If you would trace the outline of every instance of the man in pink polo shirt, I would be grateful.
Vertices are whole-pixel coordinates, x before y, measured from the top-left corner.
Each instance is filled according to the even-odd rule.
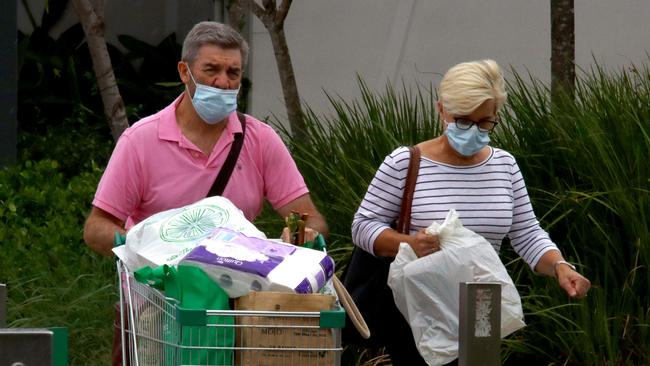
[[[235,134],[243,132],[236,111],[236,99],[248,53],[248,45],[238,32],[226,25],[214,22],[202,22],[195,25],[184,40],[178,71],[186,89],[175,101],[159,112],[139,121],[125,131],[119,139],[97,189],[93,202],[93,207],[84,227],[84,240],[94,251],[111,256],[115,231],[123,233],[135,224],[158,212],[187,205],[206,197],[232,146]],[[283,142],[271,127],[250,116],[246,116],[243,145],[235,166],[222,195],[231,200],[252,221],[259,214],[266,198],[281,216],[288,216],[293,210],[308,214],[306,239],[310,240],[319,233],[326,235],[328,230],[325,220],[315,208],[303,179]],[[282,239],[289,240],[286,227]]]

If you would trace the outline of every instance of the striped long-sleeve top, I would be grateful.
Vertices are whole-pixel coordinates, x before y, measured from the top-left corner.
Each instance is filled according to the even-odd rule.
[[[545,231],[541,228],[532,208],[523,177],[513,156],[504,150],[492,147],[489,157],[481,163],[473,166],[452,166],[421,157],[420,168],[413,197],[410,233],[415,234],[419,229],[428,227],[435,221],[442,223],[450,209],[456,209],[464,226],[487,239],[498,253],[503,239],[507,234],[515,251],[534,269],[542,255],[550,250],[558,250]],[[352,225],[352,239],[357,246],[374,254],[373,246],[376,239],[399,215],[410,155],[407,147],[399,147],[386,157],[369,186],[368,190],[355,215]]]

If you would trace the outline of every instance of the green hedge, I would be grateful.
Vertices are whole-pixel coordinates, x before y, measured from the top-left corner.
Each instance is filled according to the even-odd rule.
[[[0,283],[6,283],[8,288],[8,327],[44,327],[63,326],[69,328],[71,365],[108,364],[112,337],[112,315],[110,304],[116,300],[114,261],[94,254],[84,244],[82,238],[83,223],[101,172],[96,168],[68,179],[64,175],[58,162],[46,159],[37,162],[27,161],[17,166],[0,171],[0,241],[2,248],[0,259]]]

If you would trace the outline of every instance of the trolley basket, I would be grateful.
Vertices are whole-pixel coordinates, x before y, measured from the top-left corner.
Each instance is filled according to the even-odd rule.
[[[163,293],[145,284],[137,282],[122,262],[117,261],[119,284],[123,365],[163,365],[167,366],[186,365],[245,365],[270,366],[289,365],[293,366],[340,365],[341,348],[341,329],[345,324],[345,311],[336,303],[335,310],[307,311],[231,310],[190,310],[182,308],[176,299],[166,297]]]

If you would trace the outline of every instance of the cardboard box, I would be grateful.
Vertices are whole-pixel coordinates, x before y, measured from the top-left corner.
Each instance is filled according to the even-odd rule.
[[[237,328],[236,346],[244,348],[236,352],[236,364],[267,366],[292,365],[306,366],[321,365],[334,365],[339,356],[338,351],[325,351],[340,346],[337,328],[310,328],[306,326],[319,326],[319,318],[294,317],[252,316],[237,316],[236,324],[243,326]],[[272,292],[252,292],[248,295],[237,299],[235,303],[236,310],[276,311],[294,311],[320,312],[334,309],[336,298],[330,295],[314,294],[299,294]],[[299,350],[301,348],[312,350]]]

